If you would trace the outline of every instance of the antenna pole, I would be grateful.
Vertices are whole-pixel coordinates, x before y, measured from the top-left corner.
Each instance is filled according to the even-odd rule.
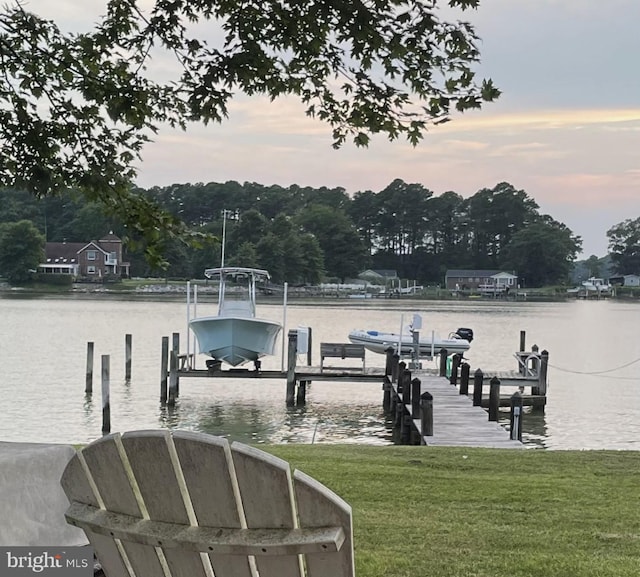
[[[222,240],[221,263],[221,268],[224,267],[225,255],[226,232],[226,224],[227,210],[223,208],[222,214],[223,212],[223,231]]]

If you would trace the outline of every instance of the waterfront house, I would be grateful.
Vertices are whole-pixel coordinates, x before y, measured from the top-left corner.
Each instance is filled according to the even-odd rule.
[[[374,269],[367,269],[358,275],[358,278],[363,279],[376,284],[386,284],[390,281],[392,282],[398,279],[397,271],[393,270],[381,269],[372,270]]]
[[[473,292],[487,293],[508,292],[509,290],[518,288],[518,275],[514,272],[495,270],[456,269],[446,270],[445,279],[445,287],[449,290],[456,291],[463,290]]]
[[[130,263],[124,262],[123,257],[122,241],[114,233],[110,233],[98,241],[93,240],[89,242],[48,242],[45,246],[45,261],[39,265],[38,272],[45,274],[61,274],[70,275],[79,280],[100,282],[108,278],[121,278],[129,276]]]
[[[626,275],[622,275],[613,277],[610,277],[609,282],[612,285],[630,287],[636,287],[640,286],[640,275],[630,274]]]

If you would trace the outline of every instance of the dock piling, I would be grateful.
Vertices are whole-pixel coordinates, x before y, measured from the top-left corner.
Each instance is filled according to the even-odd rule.
[[[429,392],[425,392],[420,395],[421,418],[421,437],[429,436],[433,436],[433,397]]]
[[[385,375],[382,386],[383,390],[383,410],[385,414],[389,412],[391,408],[391,382],[388,375]]]
[[[109,434],[111,429],[110,410],[110,355],[102,355],[101,360],[101,378],[102,400],[102,434]]]
[[[407,405],[411,403],[412,383],[412,374],[410,370],[404,370],[402,377],[402,400],[404,405]]]
[[[474,374],[474,381],[473,402],[473,406],[482,406],[482,393],[484,376],[482,371],[479,367]]]
[[[176,399],[178,396],[178,373],[177,369],[178,365],[178,357],[175,350],[171,350],[169,360],[169,380],[167,404],[171,406],[175,405]]]
[[[538,382],[537,386],[532,387],[532,394],[534,394],[546,396],[547,392],[547,378],[548,368],[549,352],[544,349],[540,355],[540,360],[538,378]]]
[[[397,378],[396,380],[398,393],[401,393],[403,389],[404,379],[404,373],[406,369],[406,364],[403,360],[398,363]]]
[[[400,358],[398,353],[394,353],[392,357],[391,375],[391,379],[392,383],[394,383],[398,382],[398,378],[399,368],[400,363],[399,358]]]
[[[490,379],[489,409],[488,411],[489,415],[489,421],[498,421],[499,408],[500,400],[500,380],[495,376]]]
[[[461,355],[457,353],[452,356],[451,372],[450,379],[450,384],[457,385],[458,379],[458,371],[461,359]]]
[[[510,429],[510,439],[515,440],[522,441],[522,410],[523,402],[521,394],[517,390],[511,397]]]
[[[411,382],[411,415],[413,419],[418,419],[420,412],[420,405],[421,383],[420,379],[414,378]]]
[[[168,387],[167,385],[169,357],[169,336],[162,336],[161,363],[161,369],[160,392],[160,402],[164,404],[167,402],[167,392]]]
[[[302,406],[306,404],[306,391],[307,381],[300,381],[297,389],[296,400],[296,406]]]
[[[440,350],[439,376],[442,377],[446,377],[447,371],[447,362],[448,354],[447,350],[443,348],[443,349]]]
[[[393,374],[394,354],[394,347],[388,347],[385,351],[385,376],[390,376]]]
[[[87,345],[86,372],[86,377],[85,394],[92,394],[93,386],[93,376],[94,354],[94,342],[88,342]]]
[[[470,366],[467,362],[462,362],[460,370],[460,382],[459,395],[468,395],[468,390],[470,374]]]
[[[132,334],[126,334],[125,337],[125,379],[127,382],[131,380],[132,356]]]
[[[173,354],[175,357],[175,383],[173,383],[174,388],[175,398],[179,397],[179,384],[178,367],[180,351],[180,333],[174,332],[172,336],[172,346]]]
[[[295,392],[296,386],[295,373],[297,349],[297,331],[292,329],[288,333],[287,379],[286,390],[286,406],[293,406],[295,401]]]

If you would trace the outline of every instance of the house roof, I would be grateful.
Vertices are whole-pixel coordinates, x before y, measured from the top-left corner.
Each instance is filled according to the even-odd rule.
[[[56,259],[65,259],[69,262],[77,262],[78,252],[86,245],[83,243],[51,242],[47,242],[45,246],[45,262],[52,262]]]
[[[99,241],[92,241],[88,243],[84,242],[47,242],[45,245],[45,261],[50,262],[56,259],[67,259],[68,261],[77,262],[78,257],[78,253],[91,248],[98,250],[105,254],[109,254],[109,251],[100,246],[100,242],[109,242],[120,241],[120,239],[111,232]]]
[[[92,241],[82,246],[82,248],[77,252],[80,252],[90,248],[92,246],[99,250],[103,253],[108,255],[108,251],[107,251],[101,247],[100,247],[99,243],[95,241]]]
[[[475,269],[452,269],[446,271],[445,277],[485,277],[483,278],[491,277],[504,271],[492,269],[491,270]]]
[[[120,238],[111,231],[108,234],[101,238],[98,242],[122,242]]]
[[[368,269],[359,274],[360,277],[365,276],[374,276],[382,278],[397,278],[397,271],[389,269]]]

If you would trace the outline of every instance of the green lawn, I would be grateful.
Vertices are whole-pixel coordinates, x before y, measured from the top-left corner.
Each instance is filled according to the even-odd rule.
[[[573,577],[637,577],[640,573],[640,453],[604,451],[522,451],[457,448],[280,445],[261,448],[286,460],[299,469],[321,481],[347,501],[353,507],[356,572],[359,577]]]

